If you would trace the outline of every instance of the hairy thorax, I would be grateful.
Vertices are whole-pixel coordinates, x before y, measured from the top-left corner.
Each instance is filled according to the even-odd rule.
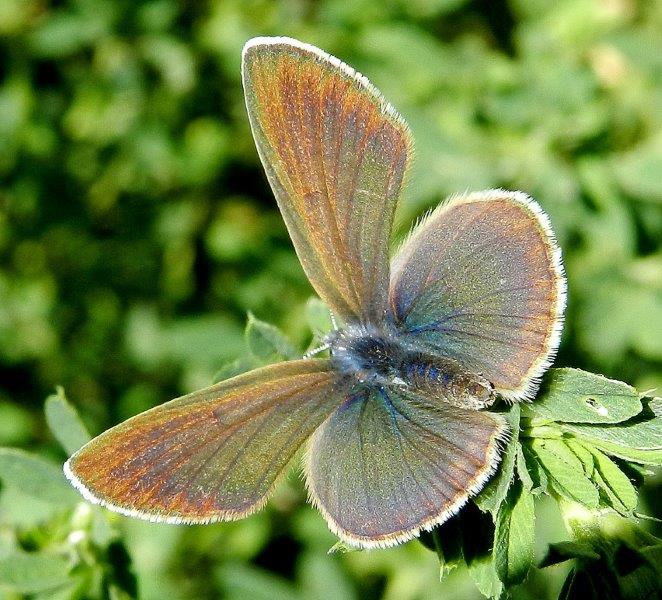
[[[344,329],[333,332],[327,338],[334,367],[343,375],[364,384],[377,387],[390,386],[403,386],[413,393],[418,392],[464,408],[480,409],[491,405],[495,399],[492,384],[479,374],[473,374],[461,368],[456,361],[435,355],[414,343],[385,329],[360,325],[351,325]]]

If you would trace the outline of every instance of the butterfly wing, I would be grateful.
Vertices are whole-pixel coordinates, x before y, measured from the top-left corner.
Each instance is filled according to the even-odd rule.
[[[455,514],[468,498],[480,490],[498,463],[499,439],[506,435],[506,424],[499,414],[456,408],[442,402],[434,402],[402,388],[354,392],[313,435],[305,463],[307,483],[312,501],[324,515],[332,531],[352,545],[363,547],[386,547],[411,539],[424,529],[430,529]]]
[[[65,473],[87,499],[122,513],[155,521],[197,523],[240,518],[260,508],[277,479],[300,446],[341,401],[344,394],[326,360],[299,360],[264,367],[169,402],[138,415],[98,436],[71,457],[65,466]]]
[[[258,151],[302,265],[313,286],[324,301],[344,319],[369,321],[382,320],[386,309],[389,277],[388,249],[394,210],[412,150],[410,133],[404,121],[364,77],[337,59],[316,48],[288,38],[254,38],[244,47],[242,71],[247,109]]]
[[[551,362],[559,341],[565,300],[565,282],[560,254],[546,216],[536,203],[522,193],[493,190],[455,199],[437,209],[419,226],[405,243],[393,261],[389,303],[392,317],[405,336],[411,336],[439,355],[456,360],[465,368],[488,379],[499,393],[512,400],[530,397],[535,391],[538,378]]]

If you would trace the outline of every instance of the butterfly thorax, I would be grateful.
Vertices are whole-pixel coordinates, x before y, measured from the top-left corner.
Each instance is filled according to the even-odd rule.
[[[361,383],[372,383],[380,385],[385,385],[397,382],[401,375],[401,367],[405,358],[404,350],[396,338],[385,331],[370,326],[358,325],[351,325],[346,328],[333,332],[328,338],[332,359],[334,366],[342,375],[356,378]]]
[[[380,387],[389,386],[403,386],[412,391],[464,408],[480,409],[492,404],[495,398],[492,384],[479,374],[474,374],[464,369],[454,360],[436,355],[392,331],[364,325],[351,325],[344,329],[333,332],[327,339],[330,348],[333,365],[343,376],[354,379],[359,383]]]

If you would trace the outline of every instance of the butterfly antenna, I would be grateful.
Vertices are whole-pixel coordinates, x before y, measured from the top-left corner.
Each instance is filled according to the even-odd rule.
[[[329,349],[330,348],[330,344],[328,343],[323,344],[323,345],[308,351],[303,356],[304,360],[312,357],[319,353]]]
[[[314,356],[319,353],[329,349],[331,344],[328,342],[316,348],[310,350],[306,352],[303,356],[304,359],[310,358]],[[332,311],[329,311],[330,318],[334,331],[338,331],[339,328],[338,323]]]

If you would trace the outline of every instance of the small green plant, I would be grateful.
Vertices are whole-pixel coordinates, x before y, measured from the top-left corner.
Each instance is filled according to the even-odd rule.
[[[44,599],[95,598],[127,599],[137,597],[137,583],[131,568],[131,561],[118,531],[113,524],[117,522],[116,517],[82,502],[63,476],[60,466],[37,455],[11,448],[0,448],[0,480],[16,507],[12,517],[17,526],[13,531],[4,530],[0,545],[0,590],[7,589],[15,594]],[[51,432],[66,453],[74,452],[91,438],[74,408],[67,401],[62,388],[58,388],[56,394],[48,397],[45,403],[45,416]]]

